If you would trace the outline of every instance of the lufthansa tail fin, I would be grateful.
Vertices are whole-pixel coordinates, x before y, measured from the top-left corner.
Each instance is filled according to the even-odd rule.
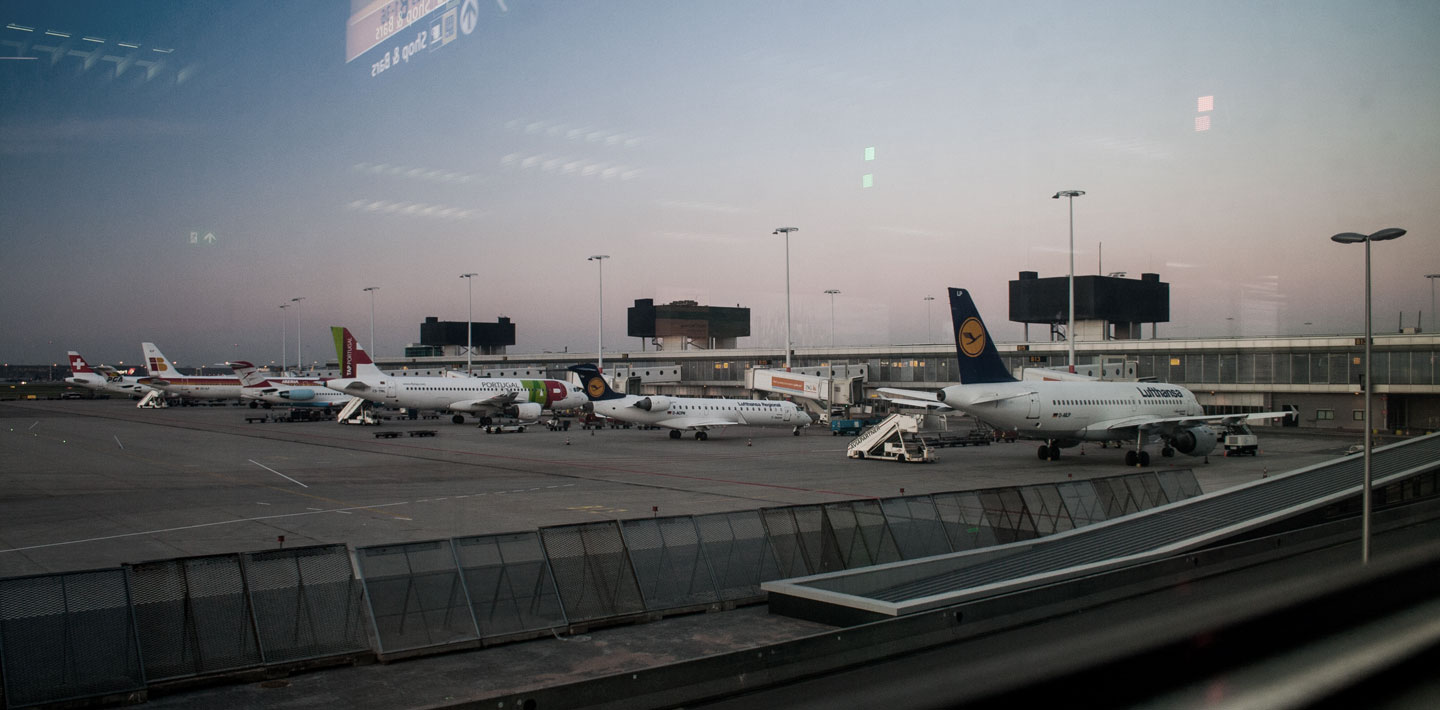
[[[376,366],[347,328],[335,326],[331,328],[335,343],[338,361],[340,365],[342,378],[366,378],[383,376],[383,372]]]
[[[967,290],[953,287],[949,289],[960,378],[961,383],[965,385],[1016,381],[1001,359],[973,301]]]
[[[72,374],[92,373],[94,372],[82,357],[75,351],[68,351],[68,357]]]
[[[148,342],[143,342],[142,347],[149,376],[155,378],[177,377],[181,374],[175,366],[161,352],[155,344]]]
[[[608,400],[622,398],[626,396],[611,390],[599,369],[593,364],[586,363],[570,367],[569,370],[578,374],[586,394],[590,401]]]

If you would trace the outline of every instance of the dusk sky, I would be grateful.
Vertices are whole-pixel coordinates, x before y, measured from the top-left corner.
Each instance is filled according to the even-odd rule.
[[[1362,328],[1363,248],[1331,243],[1332,233],[1405,227],[1408,236],[1374,246],[1376,330],[1431,321],[1431,274],[1440,270],[1440,3],[1432,2],[703,2],[476,0],[406,4],[437,9],[347,63],[347,23],[382,2],[69,2],[5,0],[0,8],[0,362],[57,363],[73,348],[93,362],[139,362],[141,341],[153,341],[180,364],[280,360],[282,316],[294,363],[297,296],[305,360],[334,358],[327,326],[343,324],[368,343],[371,286],[376,286],[376,354],[397,357],[427,316],[466,320],[466,272],[474,272],[474,319],[516,321],[519,353],[595,350],[597,267],[585,257],[603,253],[606,352],[640,350],[625,333],[625,309],[640,297],[752,308],[752,335],[740,347],[779,347],[784,343],[785,251],[775,227],[790,226],[794,340],[798,346],[829,344],[831,288],[838,344],[895,344],[946,338],[945,287],[970,288],[998,339],[1018,340],[1022,326],[1006,322],[1008,282],[1022,270],[1065,274],[1069,211],[1056,190],[1086,190],[1074,203],[1077,274],[1158,272],[1171,286],[1171,316],[1160,337],[1357,332]]]

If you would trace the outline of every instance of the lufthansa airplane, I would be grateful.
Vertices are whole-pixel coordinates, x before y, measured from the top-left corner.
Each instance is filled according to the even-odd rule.
[[[543,410],[559,410],[579,407],[585,404],[586,397],[579,387],[561,380],[540,379],[454,377],[399,377],[388,375],[378,368],[346,328],[332,327],[343,377],[327,380],[325,386],[332,390],[390,406],[453,412],[453,422],[463,423],[465,413],[480,415],[481,424],[486,424],[491,416],[503,415],[525,420],[537,419]]]
[[[596,367],[589,363],[568,368],[578,374],[591,401],[594,413],[626,422],[658,426],[670,429],[669,436],[673,439],[681,438],[683,430],[693,430],[696,440],[708,440],[708,430],[732,426],[789,426],[798,437],[801,428],[812,424],[812,418],[792,402],[768,400],[735,400],[731,399],[624,395],[610,389]]]
[[[936,393],[888,388],[879,390],[897,403],[928,407],[941,411],[961,410],[996,428],[1016,432],[1022,438],[1042,440],[1037,454],[1041,460],[1058,460],[1060,449],[1073,447],[1085,441],[1134,441],[1134,448],[1126,452],[1125,465],[1149,466],[1150,456],[1144,447],[1148,441],[1159,440],[1162,456],[1171,457],[1177,452],[1198,458],[1214,450],[1220,433],[1209,425],[1227,426],[1247,421],[1276,419],[1292,415],[1288,411],[1227,415],[1205,415],[1194,394],[1181,385],[1101,381],[1017,381],[1005,367],[967,290],[951,287],[950,296],[961,384],[949,386]]]

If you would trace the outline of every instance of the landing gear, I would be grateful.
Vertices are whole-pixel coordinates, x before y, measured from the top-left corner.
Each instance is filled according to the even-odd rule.
[[[452,423],[457,424],[464,424],[464,416],[461,414],[456,414],[452,416]]]
[[[1037,455],[1038,459],[1043,460],[1047,460],[1049,457],[1049,446],[1045,444],[1041,444],[1037,450]]]
[[[487,426],[493,424],[493,419],[488,416],[482,416],[479,423],[483,426]]]
[[[1060,447],[1056,444],[1052,442],[1040,445],[1037,452],[1038,458],[1042,460],[1057,461],[1060,455]]]
[[[1138,451],[1132,450],[1126,452],[1125,459],[1126,466],[1134,466],[1145,467],[1150,465],[1150,457],[1147,451],[1141,450]]]
[[[695,439],[698,441],[703,441],[708,439],[707,433],[703,431],[696,431],[695,434]]]
[[[801,432],[801,427],[797,426],[793,429],[792,435],[795,436],[800,436]]]
[[[1162,456],[1168,458],[1175,456],[1175,448],[1168,446],[1166,446],[1162,449],[1161,454]]]
[[[669,438],[675,440],[682,438],[682,434],[680,430],[676,429],[672,429],[669,433]]]

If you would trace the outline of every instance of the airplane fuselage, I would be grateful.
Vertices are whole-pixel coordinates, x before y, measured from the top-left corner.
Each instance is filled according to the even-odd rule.
[[[732,425],[753,426],[804,426],[811,423],[810,417],[791,402],[763,400],[733,400],[713,398],[641,397],[631,395],[622,398],[594,401],[592,405],[596,414],[627,422],[676,429],[707,429]],[[664,408],[647,410],[636,406],[639,401],[664,401]]]
[[[151,387],[161,390],[168,395],[191,399],[242,399],[243,386],[237,377],[229,376],[179,376],[165,378],[161,381],[146,383]]]
[[[360,397],[369,401],[398,407],[465,412],[497,412],[512,404],[538,404],[544,409],[567,409],[581,406],[588,400],[577,386],[559,380],[533,379],[446,377],[386,377],[373,379],[334,379],[327,381],[326,386],[341,393]],[[351,386],[357,382],[362,383],[365,388]],[[496,404],[484,403],[496,399]]]
[[[101,375],[89,373],[75,374],[65,380],[68,383],[96,391],[109,393],[140,396],[152,390],[152,388],[138,383],[139,377],[125,376],[113,378],[107,378]]]
[[[943,401],[947,405],[965,412],[998,429],[1017,432],[1021,438],[1074,441],[1114,441],[1133,438],[1134,428],[1111,428],[1107,425],[1127,418],[1200,416],[1204,412],[1192,393],[1183,387],[1167,384],[1111,382],[1048,382],[1024,381],[945,387]]]

